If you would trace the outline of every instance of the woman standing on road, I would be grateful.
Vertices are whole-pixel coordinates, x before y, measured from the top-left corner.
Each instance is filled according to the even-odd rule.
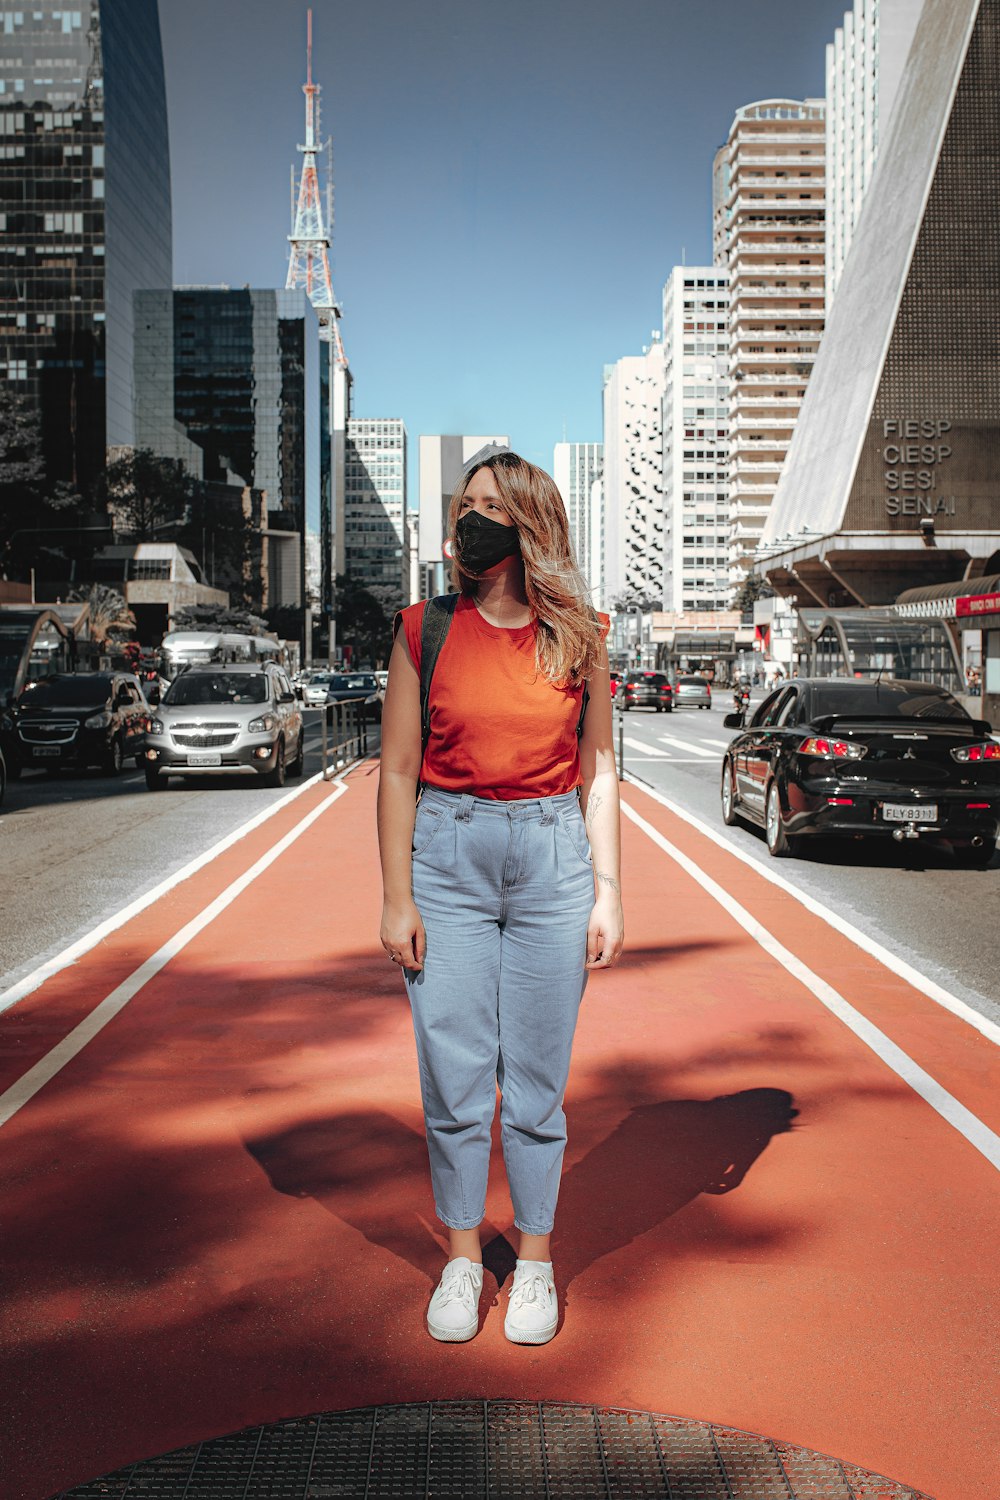
[[[383,717],[378,822],[384,889],[381,941],[392,961],[401,965],[412,1009],[436,1211],[450,1234],[450,1255],[426,1315],[432,1337],[455,1343],[475,1336],[483,1277],[480,1226],[484,1217],[492,1119],[500,1083],[502,1150],[521,1244],[503,1329],[513,1343],[541,1344],[552,1338],[559,1318],[549,1246],[566,1138],[563,1101],[575,1024],[589,969],[611,966],[622,952],[623,926],[619,879],[619,795],[613,745],[605,617],[595,616],[572,556],[564,505],[550,476],[511,452],[496,451],[467,470],[451,501],[447,527],[454,540],[459,599],[433,674],[429,738],[422,751],[420,675],[424,603],[403,609],[390,663]],[[578,737],[585,684],[591,697]]]

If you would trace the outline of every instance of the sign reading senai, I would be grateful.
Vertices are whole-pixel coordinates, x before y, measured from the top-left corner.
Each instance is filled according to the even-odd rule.
[[[934,519],[938,531],[959,530],[996,532],[1000,527],[1000,418],[971,418],[943,407],[947,415],[913,415],[913,407],[884,408],[871,416],[842,526],[843,531],[916,531],[921,520]]]
[[[949,503],[943,499],[929,500],[921,506],[916,503],[920,495],[937,489],[938,465],[950,458],[953,451],[950,443],[940,441],[951,429],[951,422],[946,419],[884,418],[881,423],[884,442],[882,458],[885,465],[884,484],[889,493],[885,499],[886,514],[954,514],[954,497]],[[903,504],[908,495],[915,503]]]

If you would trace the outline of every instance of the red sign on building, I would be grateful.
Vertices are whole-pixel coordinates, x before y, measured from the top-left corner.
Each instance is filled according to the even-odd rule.
[[[956,601],[956,617],[962,617],[977,616],[983,614],[989,614],[1000,613],[1000,593],[983,594],[985,595],[960,597]]]

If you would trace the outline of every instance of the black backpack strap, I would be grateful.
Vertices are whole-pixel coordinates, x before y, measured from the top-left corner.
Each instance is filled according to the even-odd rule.
[[[450,629],[459,597],[456,593],[427,599],[422,621],[421,641],[420,686],[422,750],[426,748],[430,733],[430,688],[437,661]]]
[[[582,736],[587,709],[590,698],[589,690],[585,681],[584,681],[581,699],[580,712],[576,730],[576,735],[579,740]]]

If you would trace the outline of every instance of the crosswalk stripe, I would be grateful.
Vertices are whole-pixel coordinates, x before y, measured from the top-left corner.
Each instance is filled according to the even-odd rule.
[[[648,756],[655,758],[669,758],[666,752],[639,740],[627,736],[623,736],[623,743],[628,746],[639,751]]]
[[[717,758],[715,750],[702,749],[698,744],[667,735],[659,735],[660,741],[688,752],[692,752],[696,755],[713,759]]]

